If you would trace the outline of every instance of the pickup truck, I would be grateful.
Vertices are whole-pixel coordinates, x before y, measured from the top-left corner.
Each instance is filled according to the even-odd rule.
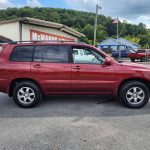
[[[136,60],[141,60],[139,61],[143,62],[147,61],[150,57],[150,50],[148,49],[138,49],[140,50],[136,50],[138,51],[134,53],[129,53],[128,56],[129,59],[130,57],[132,63],[133,62]]]

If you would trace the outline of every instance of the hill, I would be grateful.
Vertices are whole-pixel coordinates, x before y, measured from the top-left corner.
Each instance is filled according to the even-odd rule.
[[[86,38],[80,40],[88,43],[93,44],[93,36],[94,30],[95,14],[93,13],[85,12],[81,11],[71,10],[55,8],[47,8],[41,7],[43,8],[36,8],[24,7],[22,8],[9,8],[5,10],[0,10],[0,21],[5,20],[11,19],[15,19],[19,17],[31,17],[40,19],[64,24],[77,30],[80,32],[84,33],[86,36]],[[120,36],[137,43],[144,47],[148,47],[150,44],[150,32],[142,22],[138,25],[136,25],[130,24],[125,21],[124,22],[119,24],[119,34]],[[111,17],[107,17],[103,15],[99,15],[98,18],[97,42],[98,43],[107,38],[108,37],[116,37],[116,25],[112,23],[112,19]]]

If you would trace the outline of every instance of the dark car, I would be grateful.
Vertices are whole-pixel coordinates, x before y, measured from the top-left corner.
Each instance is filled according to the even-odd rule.
[[[150,96],[150,67],[142,65],[131,64],[127,63],[119,63],[103,52],[97,48],[90,45],[78,43],[68,42],[29,42],[31,43],[13,44],[4,44],[0,46],[0,92],[7,93],[11,97],[13,97],[14,102],[18,105],[22,107],[27,108],[35,106],[41,101],[43,96],[55,94],[55,95],[62,94],[68,95],[69,94],[82,94],[87,95],[91,94],[94,95],[98,94],[99,95],[110,96],[115,98],[122,102],[126,106],[132,108],[140,108],[148,103]],[[79,51],[85,54],[83,55],[78,55]]]
[[[121,50],[121,56],[120,54],[121,58],[127,58],[129,53],[135,53],[136,51],[132,49],[133,50]],[[112,57],[117,58],[119,58],[119,51],[113,51],[112,53]]]

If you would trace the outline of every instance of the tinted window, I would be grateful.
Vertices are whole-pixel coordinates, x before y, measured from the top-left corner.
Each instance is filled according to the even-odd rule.
[[[61,63],[59,62],[67,63],[68,61],[68,54],[69,48],[66,46],[37,46],[34,54],[34,61],[52,62]]]
[[[34,48],[34,46],[19,46],[21,47],[16,47],[14,48],[10,57],[11,62],[12,61],[23,62],[31,62],[32,61],[32,57]]]
[[[138,50],[137,53],[145,53],[147,51],[145,50]]]
[[[34,53],[34,56],[33,61],[38,62],[42,62],[43,60],[43,50],[41,49],[44,49],[40,46],[36,46]]]

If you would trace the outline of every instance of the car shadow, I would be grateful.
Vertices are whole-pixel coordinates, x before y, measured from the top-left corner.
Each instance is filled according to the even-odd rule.
[[[119,103],[119,102],[105,98],[101,98],[98,96],[50,96],[43,99],[43,100],[37,107],[28,109],[21,108],[16,105],[11,98],[4,94],[0,94],[0,118],[39,118],[60,117],[106,117],[127,116],[133,116],[150,114],[150,103],[149,103],[144,107],[140,109],[132,109],[126,108]]]

